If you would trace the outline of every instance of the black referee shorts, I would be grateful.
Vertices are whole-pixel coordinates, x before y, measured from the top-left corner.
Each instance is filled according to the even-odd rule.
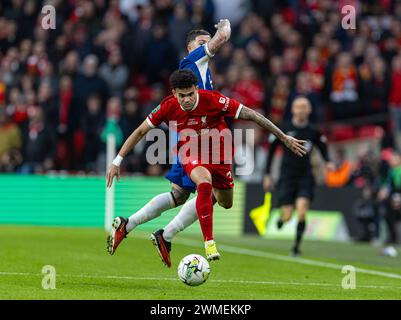
[[[314,187],[315,185],[314,178],[311,172],[302,172],[300,173],[294,173],[290,174],[288,173],[282,174],[279,180],[277,188],[278,202],[279,206],[287,205],[291,205],[295,204],[296,199],[300,197],[308,198],[312,202],[314,195]]]

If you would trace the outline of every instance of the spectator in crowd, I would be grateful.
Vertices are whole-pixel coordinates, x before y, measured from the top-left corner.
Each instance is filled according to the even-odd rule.
[[[185,39],[188,32],[192,30],[194,27],[193,23],[190,21],[188,12],[187,8],[184,3],[178,2],[174,9],[174,14],[172,18],[169,22],[169,31],[170,29],[169,35],[171,42],[175,50],[180,58],[186,56],[187,52],[183,39]]]
[[[396,229],[397,220],[398,222],[401,217],[401,156],[398,152],[394,152],[390,159],[390,170],[387,179],[382,187],[379,192],[378,197],[379,201],[384,202],[386,206],[386,210],[384,212],[384,218],[388,228],[388,237],[386,240],[386,244],[391,245],[395,245],[398,241],[398,235]]]
[[[124,140],[123,141],[124,136],[120,126],[121,120],[122,111],[122,107],[120,98],[116,97],[112,97],[107,101],[106,114],[106,120],[105,125],[101,134],[101,138],[104,143],[107,143],[107,139],[109,134],[114,135],[116,141],[116,146],[117,148],[121,146]]]
[[[353,212],[355,216],[359,222],[361,227],[361,233],[356,240],[360,241],[364,241],[369,242],[378,238],[379,234],[379,219],[378,214],[377,203],[375,199],[375,194],[370,186],[365,186],[362,190],[362,198],[356,200],[353,206]]]
[[[353,166],[351,162],[346,159],[344,150],[338,147],[333,158],[334,168],[326,171],[326,185],[330,187],[336,187],[334,188],[342,187],[348,184],[352,174]]]
[[[168,30],[165,24],[158,24],[154,26],[151,38],[147,48],[147,57],[146,72],[147,78],[150,84],[153,84],[159,82],[164,82],[173,71],[177,68],[178,62],[177,55],[168,35]]]
[[[29,125],[26,132],[24,134],[24,149],[23,151],[24,163],[21,169],[21,173],[40,173],[52,169],[54,165],[55,148],[56,144],[56,138],[54,132],[50,128],[46,126],[44,111],[41,107],[35,107],[29,114]]]
[[[307,95],[315,110],[312,120],[320,127],[328,122],[351,121],[356,132],[368,120],[356,119],[361,115],[372,115],[369,120],[382,126],[386,135],[394,134],[396,143],[401,126],[401,118],[398,111],[401,105],[401,4],[396,1],[366,2],[357,13],[358,28],[354,30],[341,29],[341,16],[336,1],[279,1],[239,0],[233,1],[211,0],[175,1],[126,0],[98,1],[83,0],[70,2],[52,1],[57,13],[56,30],[44,30],[40,24],[41,15],[39,2],[29,1],[5,1],[0,7],[0,108],[6,108],[11,121],[23,132],[29,132],[29,112],[39,106],[44,113],[46,132],[51,131],[56,140],[54,168],[72,170],[87,165],[84,155],[84,136],[93,130],[93,119],[88,120],[88,97],[98,96],[102,107],[106,105],[110,97],[118,97],[124,114],[117,124],[125,136],[130,127],[124,117],[143,120],[148,110],[170,91],[165,82],[185,51],[185,35],[188,29],[203,28],[211,32],[220,17],[229,18],[234,29],[231,39],[213,60],[214,88],[228,95],[237,94],[251,106],[262,111],[278,125],[284,120],[286,108],[298,94]],[[125,168],[134,172],[147,172],[147,163]],[[160,169],[156,167],[149,171],[153,174]],[[389,109],[391,116],[385,117]]]
[[[48,82],[43,82],[39,85],[38,96],[38,103],[44,112],[45,124],[46,127],[55,132],[56,132],[58,124],[59,116],[59,110],[56,99],[54,91],[50,83]]]
[[[362,97],[361,102],[363,106],[365,115],[373,114],[378,113],[383,113],[387,111],[387,104],[390,86],[390,79],[387,73],[385,62],[382,58],[376,57],[372,61],[370,66],[360,72],[360,79],[361,95]]]
[[[123,114],[121,120],[121,128],[124,136],[124,140],[128,138],[136,128],[140,125],[143,120],[141,119],[143,119],[140,113],[138,102],[135,100],[127,100],[124,106]]]
[[[102,131],[105,125],[105,117],[102,106],[102,101],[100,96],[96,94],[93,94],[88,97],[87,104],[87,110],[82,120],[82,128],[84,128],[85,144],[83,152],[83,166],[85,170],[90,171],[97,172],[97,160],[100,154],[103,149],[103,145],[101,139],[100,139]]]
[[[22,139],[20,130],[17,125],[12,122],[9,118],[4,108],[0,107],[0,171],[11,172],[15,170],[17,166],[21,164],[22,160],[20,152],[22,145]]]
[[[272,91],[272,94],[270,99],[269,108],[269,112],[272,122],[278,124],[282,123],[284,119],[285,111],[286,106],[290,92],[290,79],[284,75],[280,75],[277,79],[277,81]]]
[[[241,71],[241,73],[237,82],[232,89],[232,93],[233,97],[239,101],[242,101],[243,104],[249,106],[259,112],[262,112],[262,107],[264,99],[264,87],[263,82],[259,79],[257,74],[255,70],[249,66],[245,66]]]
[[[77,76],[79,68],[79,62],[80,62],[78,53],[75,51],[70,51],[66,54],[64,59],[60,61],[59,70],[60,70],[60,74],[63,74],[68,75],[74,79]]]
[[[74,99],[73,80],[69,75],[65,75],[60,78],[57,105],[58,103],[57,118],[58,116],[57,122],[53,124],[57,126],[58,141],[57,143],[55,165],[56,169],[67,169],[72,167],[72,159],[75,152],[73,137],[75,128],[78,126],[74,124],[77,123],[80,115],[75,112],[74,107],[75,103]],[[52,121],[56,121],[55,117]]]
[[[127,65],[123,64],[122,57],[121,53],[119,49],[114,49],[109,55],[107,63],[105,63],[100,67],[99,72],[100,77],[106,82],[108,86],[109,92],[112,96],[117,96],[122,97],[122,94],[129,77],[129,71]]]
[[[394,137],[397,141],[397,146],[400,150],[401,146],[401,137],[397,137],[401,134],[401,55],[398,55],[393,58],[392,63],[391,85],[390,89],[389,100],[389,107],[391,115],[391,121]]]
[[[309,119],[310,119],[311,123],[315,123],[319,120],[320,123],[324,116],[322,111],[320,107],[320,102],[318,94],[314,90],[313,92],[311,75],[307,73],[303,72],[299,72],[296,77],[295,87],[290,94],[289,94],[284,117],[285,121],[289,121],[292,117],[291,110],[291,106],[293,101],[299,96],[303,96],[307,98],[310,102],[312,107],[312,112]]]
[[[358,79],[357,70],[352,60],[350,53],[343,52],[338,56],[335,68],[334,69],[331,78],[330,99],[333,116],[335,120],[342,120],[346,118],[359,116],[360,114],[359,96],[358,89]]]
[[[317,94],[319,94],[322,92],[324,85],[324,79],[325,69],[324,64],[320,60],[318,50],[314,47],[307,49],[306,58],[302,66],[302,70],[308,77],[308,81],[311,87],[311,90]]]
[[[85,110],[86,101],[91,94],[99,94],[104,102],[109,96],[107,85],[105,81],[98,75],[98,58],[92,54],[85,57],[83,63],[82,69],[82,73],[79,73],[75,79],[74,85],[75,91],[74,91],[77,101],[77,110],[78,114],[83,114]]]
[[[154,83],[150,88],[149,97],[147,103],[144,104],[142,110],[140,110],[142,119],[146,118],[152,111],[164,98],[166,94],[164,90],[164,86],[160,83]]]

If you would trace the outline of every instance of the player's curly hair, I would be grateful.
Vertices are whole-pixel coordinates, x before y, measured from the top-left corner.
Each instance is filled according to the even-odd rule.
[[[182,70],[177,70],[171,75],[169,80],[171,88],[172,89],[183,89],[190,88],[193,86],[197,86],[198,84],[198,80],[196,76],[191,70],[184,69]]]

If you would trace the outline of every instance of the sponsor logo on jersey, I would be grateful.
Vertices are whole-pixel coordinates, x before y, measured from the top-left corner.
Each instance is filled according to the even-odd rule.
[[[161,105],[160,104],[155,108],[153,109],[152,113],[155,113],[160,109]]]
[[[187,123],[187,125],[190,125],[188,126],[193,125],[197,125],[198,123],[199,122],[195,119],[189,119]]]

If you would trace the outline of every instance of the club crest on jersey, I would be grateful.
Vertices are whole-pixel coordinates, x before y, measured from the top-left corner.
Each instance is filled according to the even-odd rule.
[[[227,97],[220,97],[219,99],[219,103],[224,104],[224,106],[222,110],[224,113],[228,108],[230,99]]]

